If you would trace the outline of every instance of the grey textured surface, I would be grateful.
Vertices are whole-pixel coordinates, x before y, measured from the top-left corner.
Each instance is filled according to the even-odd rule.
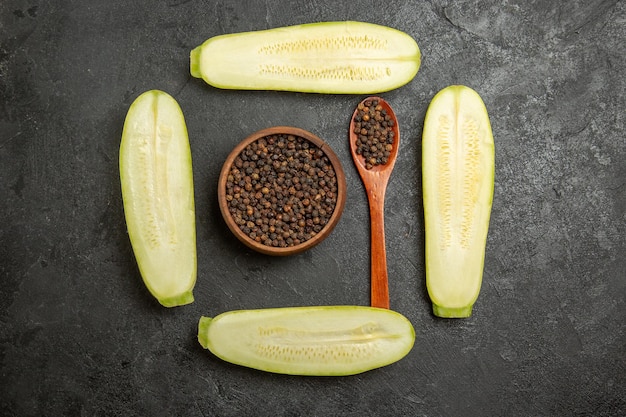
[[[192,1],[2,0],[0,10],[0,414],[8,416],[276,416],[299,415],[322,416],[626,416],[626,123],[626,1],[387,1]],[[268,374],[226,364],[200,348],[195,336],[198,317],[235,309],[300,305],[369,304],[368,213],[364,191],[348,153],[347,126],[352,109],[362,97],[269,92],[220,91],[188,76],[188,51],[213,35],[318,21],[367,20],[403,30],[416,39],[424,55],[421,70],[409,85],[382,95],[391,102],[401,122],[401,151],[387,194],[387,227],[391,305],[411,320],[417,332],[416,346],[405,359],[388,367],[347,378],[303,378]],[[433,318],[424,283],[424,246],[421,195],[420,137],[425,110],[436,91],[450,84],[466,84],[480,93],[489,109],[496,145],[496,185],[482,291],[471,319],[456,321]],[[199,269],[195,304],[168,310],[155,303],[140,280],[125,229],[118,173],[118,148],[125,112],[138,93],[155,88],[166,90],[179,101],[187,120],[193,154],[197,213]],[[318,247],[294,258],[274,259],[248,251],[229,234],[217,209],[216,184],[222,161],[239,140],[257,129],[285,123],[312,131],[326,140],[342,160],[350,188],[345,213],[332,235]]]

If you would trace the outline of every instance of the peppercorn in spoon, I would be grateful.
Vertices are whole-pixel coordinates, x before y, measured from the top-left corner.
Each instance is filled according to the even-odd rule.
[[[398,123],[395,115],[389,104],[380,97],[368,97],[357,106],[351,120],[349,133],[351,154],[363,182],[369,202],[371,227],[371,307],[389,308],[389,298],[385,240],[384,215],[384,201],[387,184],[396,160],[400,140]]]

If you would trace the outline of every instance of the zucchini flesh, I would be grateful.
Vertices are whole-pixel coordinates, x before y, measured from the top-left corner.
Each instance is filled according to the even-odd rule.
[[[414,343],[415,335],[412,325],[402,314],[386,309],[357,306],[323,306],[319,307],[292,307],[252,310],[240,310],[223,313],[214,318],[200,317],[198,329],[198,339],[201,345],[223,360],[236,364],[268,372],[298,375],[336,376],[357,374],[398,361],[410,351]]]
[[[163,91],[151,90],[140,95],[130,106],[124,123],[119,158],[121,186],[126,222],[130,240],[143,281],[154,297],[164,306],[171,307],[193,302],[192,290],[195,284],[197,267],[194,195],[190,146],[184,116],[176,100]]]
[[[493,196],[494,180],[494,142],[487,110],[480,96],[467,86],[450,86],[440,91],[432,100],[427,110],[423,132],[423,190],[426,248],[426,277],[427,287],[435,316],[455,318],[469,317],[480,290],[482,280],[486,242]]]
[[[212,86],[225,89],[270,90],[342,94],[362,94],[382,92],[398,88],[413,79],[419,69],[421,57],[417,43],[408,34],[388,27],[363,22],[344,21],[305,24],[259,31],[230,34],[212,37],[190,52],[190,70],[192,76],[203,79]]]

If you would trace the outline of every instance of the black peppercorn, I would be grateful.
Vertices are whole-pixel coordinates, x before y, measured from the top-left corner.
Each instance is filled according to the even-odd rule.
[[[356,141],[356,153],[364,158],[366,168],[371,170],[374,166],[383,165],[388,162],[390,153],[393,148],[394,140],[394,135],[392,128],[394,124],[391,118],[377,100],[367,100],[363,103],[359,103],[357,107],[357,111],[354,117],[355,127],[354,132],[358,134]]]
[[[314,144],[303,138],[293,135],[282,135],[278,134],[261,138],[247,146],[238,156],[231,167],[226,185],[226,198],[230,205],[230,212],[239,228],[252,239],[265,245],[276,247],[288,247],[297,245],[311,239],[328,223],[337,203],[337,181],[334,169],[326,154]]]

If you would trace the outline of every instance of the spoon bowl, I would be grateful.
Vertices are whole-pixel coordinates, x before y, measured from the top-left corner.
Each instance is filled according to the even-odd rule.
[[[355,110],[351,119],[349,135],[351,155],[361,178],[368,198],[370,212],[371,232],[371,306],[382,308],[389,308],[389,297],[386,258],[384,216],[384,204],[386,188],[397,157],[400,139],[399,128],[395,114],[388,102],[379,97],[373,96],[362,100]],[[381,135],[391,134],[393,138],[383,160],[374,164],[368,164],[368,158],[381,159],[371,156],[364,156],[363,151],[359,151],[360,136],[373,137],[371,133],[372,126],[380,128]],[[365,122],[363,112],[368,115]],[[370,130],[366,129],[365,124],[369,124]]]
[[[364,156],[357,153],[357,141],[359,134],[354,131],[358,123],[355,119],[359,112],[359,105],[354,112],[350,124],[350,148],[353,159],[361,176],[365,175],[368,177],[377,177],[384,176],[389,177],[394,167],[399,145],[399,128],[395,114],[388,102],[379,97],[368,97],[358,104],[367,107],[371,107],[364,104],[377,102],[393,122],[393,126],[388,129],[393,133],[394,139],[388,160],[385,164],[379,164],[368,169]]]

